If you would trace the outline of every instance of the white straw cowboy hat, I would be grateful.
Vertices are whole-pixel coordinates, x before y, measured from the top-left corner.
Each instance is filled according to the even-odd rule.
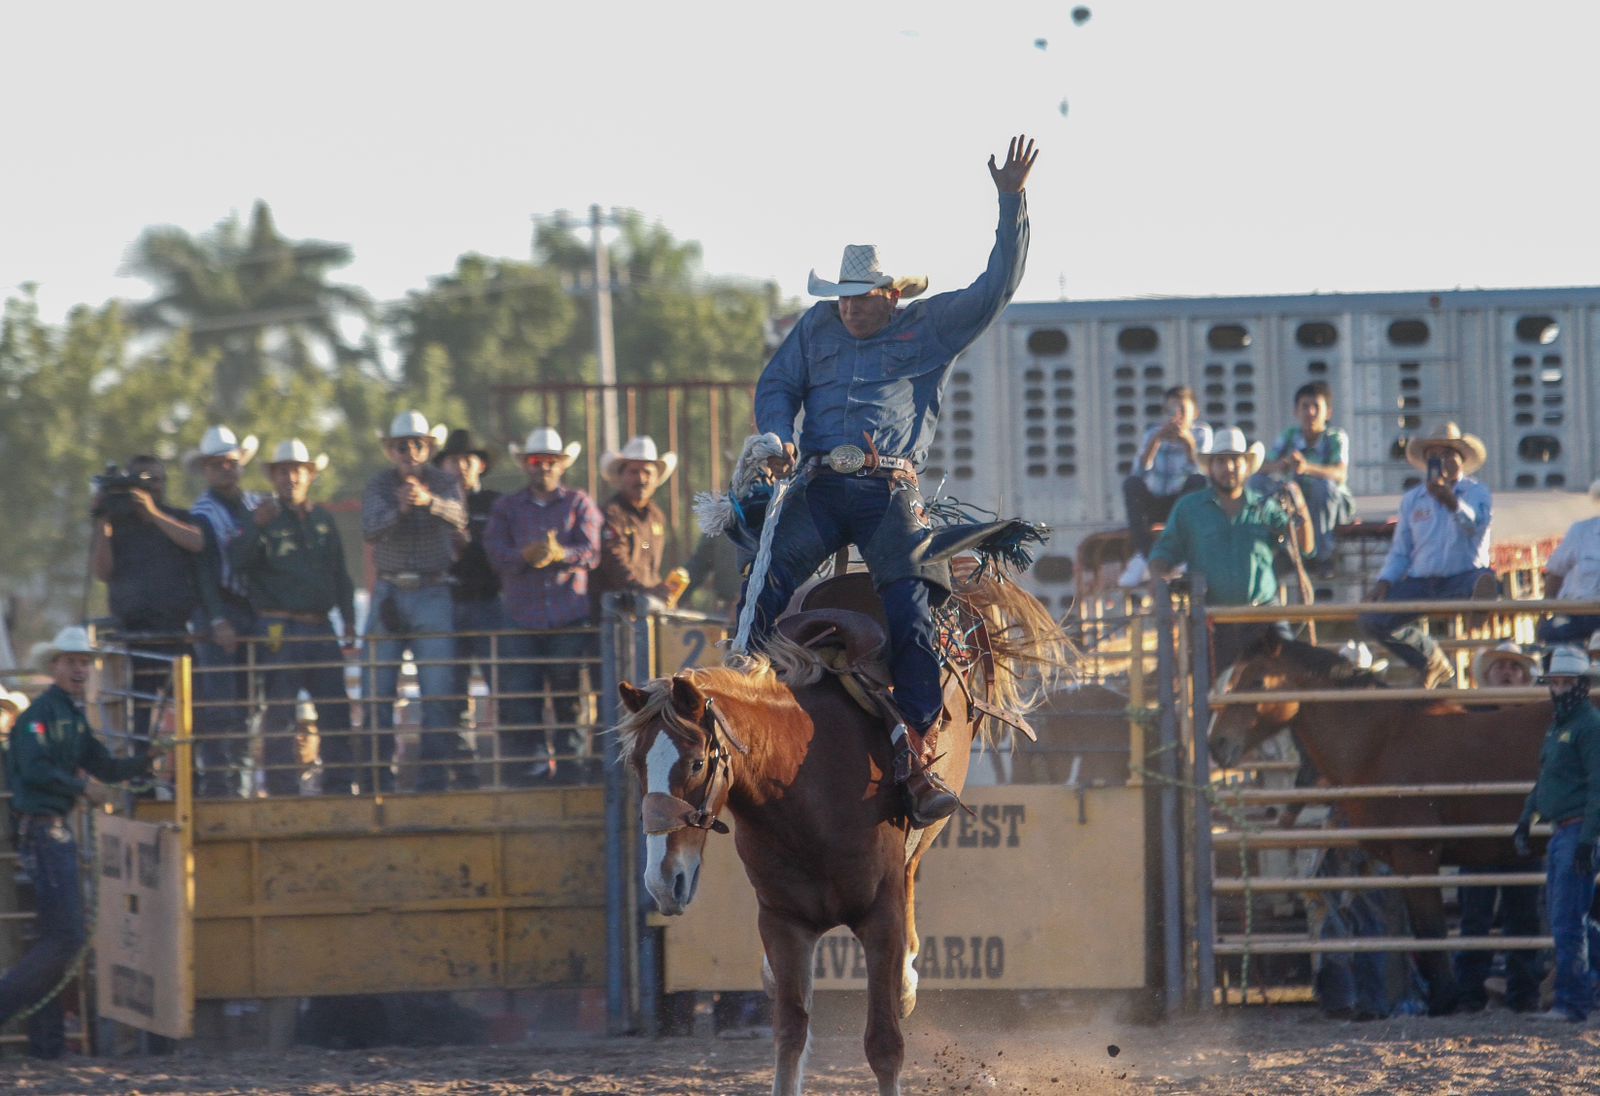
[[[87,629],[81,626],[69,626],[60,630],[52,641],[35,644],[30,652],[29,661],[36,669],[49,674],[52,663],[61,654],[94,654],[98,653],[91,640]]]
[[[31,700],[27,695],[19,691],[13,691],[0,686],[0,707],[10,708],[14,715],[19,715],[30,706]]]
[[[1463,433],[1455,421],[1445,421],[1438,424],[1427,433],[1410,439],[1407,444],[1405,452],[1406,459],[1414,468],[1426,471],[1426,450],[1431,447],[1452,448],[1462,456],[1462,475],[1469,475],[1481,468],[1486,461],[1486,448],[1482,440],[1474,435]]]
[[[427,438],[432,444],[432,449],[437,450],[447,438],[448,430],[444,424],[438,424],[431,427],[423,414],[415,410],[408,410],[396,415],[383,439],[384,443],[407,438]]]
[[[206,458],[233,456],[241,468],[249,464],[258,451],[259,443],[256,435],[248,435],[241,442],[230,428],[224,425],[209,427],[203,436],[198,448],[185,454],[182,460],[185,469],[193,473]]]
[[[808,293],[818,297],[846,297],[866,294],[874,289],[887,287],[898,290],[903,298],[908,299],[918,296],[928,288],[929,281],[926,275],[894,277],[883,272],[877,246],[870,244],[851,244],[844,248],[838,282],[830,282],[819,277],[813,267],[808,276]]]
[[[311,465],[318,474],[329,466],[329,456],[324,452],[312,457],[306,445],[298,437],[278,444],[274,452],[272,458],[266,462],[266,467],[270,469],[273,465],[287,463]]]
[[[550,427],[541,427],[533,430],[528,434],[523,444],[511,443],[508,448],[512,456],[520,462],[530,456],[555,456],[561,459],[564,467],[570,467],[581,453],[582,447],[581,443],[575,441],[565,445],[558,431]]]
[[[678,462],[678,456],[674,452],[658,453],[657,444],[647,434],[631,438],[620,451],[608,452],[601,456],[600,467],[602,475],[609,480],[616,480],[622,464],[632,461],[655,463],[659,471],[659,481],[664,482],[673,474]]]
[[[1236,427],[1226,427],[1214,430],[1208,448],[1200,455],[1205,458],[1230,455],[1244,456],[1247,460],[1247,477],[1258,472],[1264,462],[1265,448],[1260,441],[1247,445],[1243,431]]]
[[[1482,650],[1473,660],[1470,670],[1471,680],[1480,684],[1485,680],[1490,666],[1498,662],[1511,662],[1527,667],[1532,678],[1537,678],[1540,670],[1538,658],[1526,653],[1516,642],[1506,641],[1494,647]]]
[[[1576,646],[1564,645],[1553,648],[1542,681],[1554,676],[1593,676],[1593,668],[1588,655]]]

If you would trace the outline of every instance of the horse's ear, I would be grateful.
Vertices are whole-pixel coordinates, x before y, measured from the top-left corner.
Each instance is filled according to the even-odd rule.
[[[618,685],[619,696],[624,706],[631,712],[636,713],[644,708],[649,698],[646,692],[625,681],[621,681]]]
[[[680,714],[692,721],[697,721],[704,715],[706,700],[705,696],[689,677],[680,675],[671,679],[671,697],[674,708]]]

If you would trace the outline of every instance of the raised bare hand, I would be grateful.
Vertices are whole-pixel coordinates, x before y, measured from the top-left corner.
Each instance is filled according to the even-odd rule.
[[[1020,134],[1010,141],[1005,164],[997,166],[995,158],[992,154],[988,162],[990,172],[998,191],[1002,193],[1019,193],[1023,191],[1028,176],[1038,156],[1034,140]]]

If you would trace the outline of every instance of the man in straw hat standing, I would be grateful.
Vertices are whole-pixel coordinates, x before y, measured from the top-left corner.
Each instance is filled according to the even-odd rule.
[[[1414,601],[1492,598],[1499,588],[1490,564],[1491,493],[1487,487],[1470,476],[1485,463],[1486,451],[1482,441],[1448,420],[1406,444],[1406,461],[1425,474],[1424,481],[1403,494],[1392,546],[1368,600]],[[1372,614],[1361,617],[1360,626],[1421,676],[1424,687],[1433,688],[1454,680],[1451,661],[1417,623],[1418,614]]]
[[[465,698],[469,691],[472,664],[476,659],[486,679],[492,677],[487,663],[493,642],[487,633],[502,631],[506,624],[499,597],[500,580],[485,552],[483,538],[494,503],[502,496],[498,491],[484,487],[482,480],[493,464],[489,450],[474,445],[469,429],[453,429],[432,463],[454,476],[461,486],[468,517],[467,535],[451,568],[456,660],[452,692]],[[466,701],[462,702],[462,722],[468,721]]]
[[[603,453],[600,464],[601,474],[616,490],[604,505],[600,560],[590,588],[597,609],[602,595],[615,592],[658,599],[664,603],[674,600],[663,571],[667,532],[665,515],[652,501],[653,495],[672,475],[679,461],[675,452],[660,453],[652,437],[636,436],[619,451]]]
[[[443,791],[455,764],[458,783],[470,785],[476,780],[469,747],[459,733],[459,700],[452,699],[454,645],[450,566],[468,521],[459,481],[430,463],[447,433],[443,426],[431,427],[421,413],[411,409],[395,416],[383,445],[392,465],[372,477],[363,493],[362,520],[364,537],[371,545],[377,574],[366,624],[376,668],[366,693],[377,709],[376,759],[362,742],[355,756],[363,791],[392,791],[393,709],[403,652],[409,647],[416,662],[423,711],[418,791]],[[376,784],[369,762],[376,760]]]
[[[35,1007],[29,1022],[30,1053],[37,1057],[56,1058],[65,1050],[59,1001],[41,1002],[56,989],[83,949],[87,937],[76,840],[65,819],[80,798],[95,804],[109,803],[115,793],[106,783],[149,776],[151,755],[115,759],[93,733],[82,706],[97,654],[84,627],[69,627],[32,651],[34,667],[49,675],[53,683],[19,716],[5,760],[19,860],[35,888],[37,936],[33,947],[0,978],[0,1024],[26,1008]]]
[[[1545,597],[1577,602],[1600,602],[1600,516],[1574,523],[1546,564]],[[1600,628],[1600,614],[1557,614],[1539,624],[1536,635],[1540,642],[1548,644],[1586,643]],[[1590,499],[1600,503],[1600,478],[1589,486]]]
[[[1531,856],[1531,826],[1536,816],[1553,827],[1546,849],[1546,900],[1555,953],[1555,999],[1553,1009],[1538,1015],[1538,1019],[1581,1022],[1587,1019],[1591,1004],[1585,920],[1595,895],[1596,843],[1600,836],[1600,714],[1589,700],[1593,672],[1588,656],[1578,647],[1563,646],[1553,649],[1545,676],[1555,712],[1541,748],[1539,776],[1525,803],[1513,840],[1519,857]]]
[[[887,273],[875,245],[846,246],[837,283],[810,274],[809,290],[825,300],[807,311],[777,350],[758,382],[754,409],[759,430],[779,438],[786,452],[772,461],[774,475],[800,470],[779,517],[763,586],[744,595],[757,598],[748,646],[759,650],[796,589],[834,552],[853,543],[867,562],[886,614],[895,702],[906,723],[891,729],[915,824],[926,825],[953,812],[958,801],[913,765],[907,730],[925,734],[939,721],[943,699],[931,610],[951,595],[949,563],[919,557],[930,533],[917,478],[935,431],[952,362],[990,326],[1013,295],[1023,275],[1029,235],[1024,186],[1038,154],[1032,141],[1020,135],[1011,141],[1004,164],[987,161],[999,197],[996,241],[986,268],[968,288],[897,306],[927,291],[928,278]],[[792,440],[801,410],[805,418],[797,446]]]
[[[235,572],[242,576],[260,616],[263,637],[258,658],[265,671],[268,706],[265,723],[266,788],[271,796],[297,795],[301,786],[295,743],[296,700],[302,687],[311,695],[322,730],[326,769],[323,786],[329,793],[350,794],[357,774],[351,767],[350,718],[342,660],[355,655],[354,588],[347,567],[342,540],[330,512],[309,500],[310,486],[329,463],[325,453],[313,457],[304,442],[297,438],[279,444],[265,467],[275,494],[256,506],[250,527],[232,542],[232,561]],[[341,645],[329,620],[331,610],[338,609],[343,633]]]
[[[196,714],[197,759],[201,769],[200,795],[210,797],[237,795],[241,792],[234,770],[244,752],[249,684],[247,668],[251,655],[248,644],[239,641],[255,635],[257,620],[242,578],[235,572],[230,554],[232,544],[248,526],[261,496],[242,490],[241,471],[253,460],[259,445],[254,434],[241,440],[224,424],[207,429],[198,448],[183,457],[186,469],[203,477],[208,487],[191,508],[206,534],[207,546],[203,559],[202,580],[214,592],[217,603],[208,620],[198,613],[193,625],[197,638],[195,687],[199,704]]]
[[[590,569],[600,560],[601,512],[585,492],[562,485],[561,478],[581,452],[580,442],[564,444],[557,430],[545,426],[531,431],[522,447],[513,449],[528,477],[528,487],[501,498],[493,507],[485,534],[485,551],[501,577],[505,612],[519,631],[502,642],[498,692],[508,696],[499,705],[501,757],[508,763],[503,782],[520,787],[537,785],[576,771],[570,759],[577,749],[579,660],[591,654],[588,634]],[[542,693],[547,686],[552,692],[557,727],[547,750],[541,725]]]
[[[1282,495],[1291,509],[1247,486],[1261,465],[1265,453],[1261,443],[1248,444],[1241,429],[1230,427],[1214,431],[1209,449],[1201,456],[1210,483],[1207,489],[1180,497],[1150,555],[1150,570],[1158,579],[1170,579],[1180,563],[1205,577],[1206,604],[1244,606],[1274,603],[1278,590],[1274,561],[1281,544],[1309,558],[1315,547],[1314,533],[1304,499],[1294,483],[1285,484]],[[1232,663],[1249,643],[1263,632],[1259,625],[1215,623],[1212,627],[1212,669],[1215,674]],[[1282,624],[1274,626],[1288,636]]]

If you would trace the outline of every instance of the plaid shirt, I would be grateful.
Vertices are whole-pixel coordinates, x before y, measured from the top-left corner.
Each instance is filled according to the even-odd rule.
[[[1347,433],[1341,429],[1329,425],[1315,443],[1308,442],[1300,425],[1292,425],[1286,429],[1267,454],[1266,459],[1270,461],[1281,460],[1294,450],[1302,453],[1308,463],[1324,466],[1337,466],[1348,463],[1349,442]]]
[[[416,474],[434,498],[427,508],[402,508],[396,497],[404,478],[397,467],[378,472],[368,483],[362,499],[363,537],[373,545],[374,564],[380,573],[404,573],[433,574],[447,571],[454,561],[457,539],[467,527],[467,513],[459,481],[442,470],[426,464]]]
[[[1151,465],[1139,473],[1152,494],[1159,496],[1173,496],[1179,494],[1189,476],[1202,473],[1196,462],[1190,459],[1186,446],[1172,442],[1163,442],[1155,452]],[[1197,453],[1204,453],[1211,444],[1211,429],[1206,423],[1196,421],[1191,428]],[[1139,449],[1141,455],[1165,424],[1149,427],[1142,438]]]
[[[507,614],[517,626],[530,629],[564,628],[588,619],[590,609],[588,593],[590,570],[599,560],[601,513],[591,498],[584,492],[562,486],[546,504],[535,501],[529,488],[498,498],[491,511],[483,539],[485,553],[501,578],[502,599]],[[523,559],[522,550],[536,541],[544,540],[553,529],[566,555],[560,563],[534,569]]]

